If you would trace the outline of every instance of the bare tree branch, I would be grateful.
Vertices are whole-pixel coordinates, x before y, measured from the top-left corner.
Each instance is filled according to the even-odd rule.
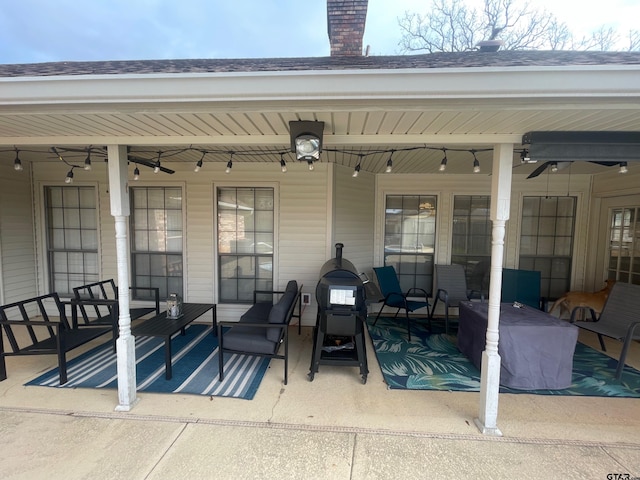
[[[476,49],[479,40],[502,40],[504,50],[611,50],[622,43],[625,50],[632,51],[640,50],[640,31],[632,30],[622,39],[612,27],[603,26],[589,35],[576,39],[567,25],[545,10],[534,9],[526,0],[484,0],[483,8],[479,10],[467,6],[463,0],[433,0],[429,12],[423,15],[407,12],[403,18],[398,20],[403,35],[399,45],[404,52],[458,52]]]

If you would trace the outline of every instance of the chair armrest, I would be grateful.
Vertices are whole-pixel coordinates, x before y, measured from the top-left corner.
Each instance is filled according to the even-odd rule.
[[[448,300],[448,291],[445,289],[440,288],[437,290],[436,297],[436,298],[440,300],[440,301],[447,302]]]
[[[144,290],[152,292],[155,294],[154,297],[156,310],[156,314],[160,313],[159,287],[146,287],[130,286],[129,289],[130,290],[134,292],[137,290]]]
[[[31,326],[52,328],[57,331],[61,330],[65,330],[67,328],[64,323],[60,322],[46,322],[42,321],[22,320],[0,320],[0,325],[16,325]]]
[[[574,307],[571,313],[570,319],[570,323],[575,323],[575,318],[578,311],[589,311],[591,315],[592,321],[594,322],[599,321],[595,312],[591,307],[585,306],[576,306],[578,307]]]
[[[428,296],[427,291],[421,288],[415,287],[414,288],[410,288],[405,294],[405,298],[412,296],[424,296],[425,300],[428,300]],[[419,295],[414,294],[419,291]]]
[[[118,300],[112,299],[84,298],[79,299],[75,298],[67,301],[60,302],[64,304],[77,305],[95,305],[102,306],[100,305],[109,306],[116,306],[119,304]]]
[[[270,295],[279,294],[284,294],[285,292],[286,291],[266,290],[254,290],[253,295],[253,304],[257,303],[257,295],[260,294]]]
[[[288,322],[278,323],[251,322],[239,322],[219,321],[217,326],[232,326],[230,327],[237,326],[247,327],[268,328],[283,328],[288,326]]]

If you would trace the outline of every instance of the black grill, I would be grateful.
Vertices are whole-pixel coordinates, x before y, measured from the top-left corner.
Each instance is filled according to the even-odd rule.
[[[366,296],[363,282],[353,264],[342,257],[343,244],[339,243],[336,246],[336,256],[325,263],[320,270],[320,278],[316,287],[316,298],[318,306],[316,325],[314,331],[314,343],[309,378],[313,380],[320,364],[348,366],[359,366],[363,382],[365,384],[368,372],[364,339],[364,325],[367,315]]]

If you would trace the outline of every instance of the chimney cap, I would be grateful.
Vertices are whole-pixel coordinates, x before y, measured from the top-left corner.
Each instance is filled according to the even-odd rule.
[[[478,42],[476,45],[481,52],[497,52],[504,43],[502,40],[497,39],[495,40],[486,40]]]

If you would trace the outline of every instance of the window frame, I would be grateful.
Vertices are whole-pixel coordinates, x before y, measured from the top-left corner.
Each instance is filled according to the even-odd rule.
[[[219,250],[219,237],[220,233],[219,224],[219,219],[218,192],[222,189],[251,189],[255,191],[257,189],[271,189],[273,193],[273,202],[272,213],[273,223],[272,227],[273,241],[271,257],[271,273],[270,290],[275,289],[279,275],[279,257],[278,253],[279,247],[279,184],[271,182],[221,182],[213,185],[212,193],[214,210],[213,217],[214,235],[213,239],[215,280],[216,285],[215,290],[215,295],[217,302],[221,304],[238,305],[247,305],[252,303],[253,297],[253,290],[251,293],[251,298],[231,300],[222,298],[222,270],[223,266],[222,257],[241,256],[268,256],[268,254],[260,253],[249,254],[247,253],[240,253],[236,254],[230,253],[221,254]],[[246,277],[246,279],[253,278],[254,281],[260,277]]]
[[[492,229],[493,223],[491,219],[491,195],[483,194],[468,194],[470,193],[459,194],[453,193],[451,216],[451,264],[461,264],[465,270],[468,288],[488,296],[491,258],[492,248]],[[473,252],[469,253],[470,237],[476,236],[471,227],[473,218],[484,218],[486,231],[484,235],[487,250],[486,254]],[[469,198],[469,209],[465,215],[456,215],[456,199],[461,199],[462,197]],[[466,235],[456,234],[455,229],[456,218],[463,216],[467,219],[466,225],[468,226]],[[486,208],[486,215],[473,215],[472,208],[474,204],[474,199],[482,199],[484,208]],[[465,238],[465,253],[455,253],[456,246],[455,242],[457,236]]]
[[[96,185],[90,184],[65,185],[55,184],[44,184],[42,188],[42,203],[44,221],[43,238],[46,266],[48,290],[57,292],[62,296],[72,296],[74,287],[99,280],[101,274],[100,253],[100,227],[98,189]],[[51,243],[52,241],[51,232],[54,227],[50,225],[51,217],[51,209],[55,207],[49,205],[50,199],[50,193],[54,189],[59,189],[63,196],[65,190],[75,189],[78,194],[78,220],[80,225],[78,230],[82,230],[82,210],[80,189],[91,189],[94,202],[92,209],[94,213],[95,231],[95,249],[75,248],[54,248]],[[64,272],[67,276],[68,291],[59,287],[56,282],[56,273],[54,256],[56,252],[76,253],[81,255],[90,254],[95,255],[95,273],[84,271],[87,262],[83,261],[83,271],[76,274],[82,276],[81,280],[74,280],[70,278],[74,273]],[[82,234],[79,238],[82,242]]]
[[[520,211],[517,261],[520,269],[541,271],[541,297],[551,300],[558,298],[571,288],[574,267],[576,261],[574,249],[577,236],[578,218],[580,199],[580,195],[565,195],[523,194],[520,198]],[[537,198],[540,202],[547,199],[559,200],[569,198],[573,199],[573,216],[557,216],[558,208],[556,204],[556,211],[554,216],[537,214],[538,220],[536,234],[523,233],[525,228],[525,203],[526,198]],[[569,250],[569,255],[549,254],[523,254],[523,248],[522,244],[524,236],[540,238],[553,238],[553,245],[555,250],[557,237],[566,237],[570,239],[567,243]],[[554,233],[558,228],[558,218],[572,218],[571,235],[544,235],[539,233],[540,217],[555,219]],[[553,276],[554,259],[569,260],[565,278]],[[545,269],[539,265],[541,261],[549,261],[549,276],[545,275]],[[558,279],[565,283],[560,286],[552,286],[559,285]],[[538,242],[535,247],[538,248]],[[555,288],[556,294],[553,294]]]
[[[406,291],[412,288],[420,288],[425,290],[429,296],[432,296],[434,280],[434,266],[438,241],[439,220],[438,213],[439,198],[437,194],[431,193],[410,193],[398,191],[381,192],[382,212],[381,235],[381,243],[382,265],[390,265],[395,267],[402,290]],[[431,252],[417,251],[418,245],[422,244],[424,249],[424,243],[416,241],[415,245],[416,251],[401,252],[388,251],[387,239],[392,235],[387,230],[387,214],[389,197],[400,197],[404,210],[404,199],[408,197],[418,197],[418,208],[421,204],[421,198],[433,200],[434,217],[432,233],[422,233],[433,237],[433,245],[427,249],[431,248]],[[423,274],[419,274],[416,268],[418,257],[424,257],[426,270]],[[400,262],[403,257],[415,257],[413,262]],[[389,261],[387,257],[394,256],[400,257],[397,262]],[[424,277],[423,284],[417,281],[420,277]],[[415,235],[420,235],[420,230],[416,229]],[[412,263],[413,267],[409,266],[407,271],[407,266]],[[404,248],[401,243],[400,249]]]
[[[167,298],[170,293],[177,293],[185,299],[187,295],[186,268],[186,187],[182,184],[167,184],[157,185],[150,184],[129,186],[129,196],[131,213],[129,221],[130,269],[131,285],[139,287],[160,287],[160,298]],[[135,218],[136,203],[134,198],[135,190],[146,190],[148,195],[149,190],[159,190],[163,191],[164,212],[167,212],[166,205],[166,192],[170,189],[179,189],[181,193],[180,208],[181,235],[180,252],[169,250],[138,250],[136,246],[136,231],[141,229],[136,229]],[[152,275],[151,264],[147,275],[148,281],[139,282],[137,270],[136,256],[146,254],[153,256],[181,256],[181,275]],[[143,290],[133,290],[132,299],[137,300],[153,300],[152,292]],[[181,292],[171,286],[169,282],[169,277],[181,277]],[[165,278],[164,285],[158,285],[153,278]],[[144,208],[145,211],[149,211],[148,201]],[[165,232],[176,230],[174,229],[165,229]],[[165,269],[169,268],[166,263]]]

